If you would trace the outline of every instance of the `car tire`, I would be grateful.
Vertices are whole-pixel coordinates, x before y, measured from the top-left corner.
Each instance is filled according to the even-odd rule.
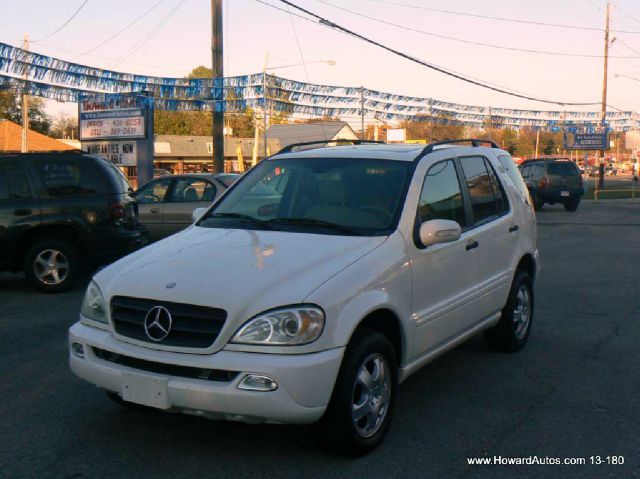
[[[81,276],[82,266],[77,248],[69,241],[62,239],[47,239],[35,242],[27,252],[24,262],[24,269],[27,279],[39,290],[46,293],[56,293],[66,291],[73,287]]]
[[[395,404],[398,382],[398,368],[395,350],[387,337],[379,332],[367,329],[357,333],[347,347],[328,408],[320,422],[320,440],[325,448],[342,455],[355,457],[364,455],[374,450],[383,440],[389,429]],[[356,415],[369,411],[357,420]],[[353,412],[358,408],[358,413]]]
[[[564,202],[564,209],[569,212],[573,212],[577,210],[580,202],[580,199],[572,199]]]
[[[502,311],[501,319],[496,326],[484,332],[484,338],[490,348],[504,352],[515,352],[523,348],[526,343],[530,333],[534,312],[534,298],[533,283],[528,273],[522,270],[518,270],[513,281],[506,304]]]
[[[542,201],[536,194],[533,198],[533,202],[534,210],[536,211],[541,211],[544,205],[544,201]]]

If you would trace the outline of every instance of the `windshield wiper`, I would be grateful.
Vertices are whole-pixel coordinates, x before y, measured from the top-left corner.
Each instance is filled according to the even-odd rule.
[[[281,223],[299,226],[320,227],[330,229],[351,235],[361,236],[360,233],[349,227],[330,222],[311,218],[274,218],[267,221],[267,223]]]
[[[261,220],[249,215],[242,214],[238,213],[214,213],[208,216],[210,218],[224,218],[244,220],[248,221],[265,229],[272,230],[275,229],[266,221]]]

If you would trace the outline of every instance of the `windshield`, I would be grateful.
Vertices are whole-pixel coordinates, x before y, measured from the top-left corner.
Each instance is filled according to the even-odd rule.
[[[386,160],[323,158],[275,159],[262,162],[248,173],[199,222],[198,226],[252,229],[262,229],[329,234],[375,236],[390,234],[396,227],[410,178],[412,163]]]

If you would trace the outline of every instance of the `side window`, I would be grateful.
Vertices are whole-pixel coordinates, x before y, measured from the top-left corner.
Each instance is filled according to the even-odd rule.
[[[436,219],[444,219],[456,221],[462,227],[466,226],[464,206],[461,190],[456,171],[454,161],[448,160],[432,165],[426,174],[419,202],[418,211],[420,222]]]
[[[503,208],[496,197],[495,191],[500,187],[494,183],[489,168],[491,168],[483,157],[467,157],[460,159],[469,192],[475,224],[481,223],[490,218],[497,216],[503,212]]]
[[[45,188],[46,194],[53,197],[87,195],[99,193],[103,194],[108,192],[108,183],[105,177],[105,173],[95,164],[93,159],[81,158],[56,158],[42,157],[33,161],[35,169]]]
[[[216,189],[212,184],[205,180],[197,178],[179,178],[175,180],[174,188],[168,199],[169,202],[188,202],[209,201],[213,201],[216,193]]]
[[[164,178],[162,179],[156,180],[149,183],[139,189],[136,195],[137,199],[140,204],[161,203],[163,201],[171,181],[171,178]]]
[[[528,178],[530,174],[531,168],[529,165],[525,165],[521,170],[521,174],[524,179]]]
[[[493,188],[493,192],[496,203],[498,214],[502,214],[508,212],[509,210],[508,198],[507,197],[502,184],[499,177],[490,161],[486,157],[484,160],[486,168],[489,174]]]
[[[31,196],[30,190],[24,173],[18,164],[12,161],[0,162],[0,200],[30,198]]]
[[[507,174],[513,183],[516,189],[524,201],[528,201],[529,196],[528,189],[523,179],[525,176],[525,171],[528,171],[530,167],[526,165],[522,170],[522,172],[519,171],[511,157],[507,155],[502,155],[497,157],[500,163],[505,169]]]

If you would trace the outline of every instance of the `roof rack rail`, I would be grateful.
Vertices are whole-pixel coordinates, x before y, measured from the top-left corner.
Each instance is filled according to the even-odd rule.
[[[499,149],[499,147],[496,143],[491,140],[475,139],[450,139],[431,143],[427,145],[416,159],[417,161],[434,151],[435,147],[443,145],[455,144],[460,143],[467,142],[471,143],[471,147],[480,147],[485,145],[489,145],[489,147]]]
[[[281,149],[277,154],[287,153],[292,152],[295,148],[318,145],[326,145],[332,143],[346,143],[354,145],[375,144],[387,144],[382,141],[366,140],[354,139],[356,140],[348,139],[335,139],[333,140],[326,140],[296,143],[288,145]]]

